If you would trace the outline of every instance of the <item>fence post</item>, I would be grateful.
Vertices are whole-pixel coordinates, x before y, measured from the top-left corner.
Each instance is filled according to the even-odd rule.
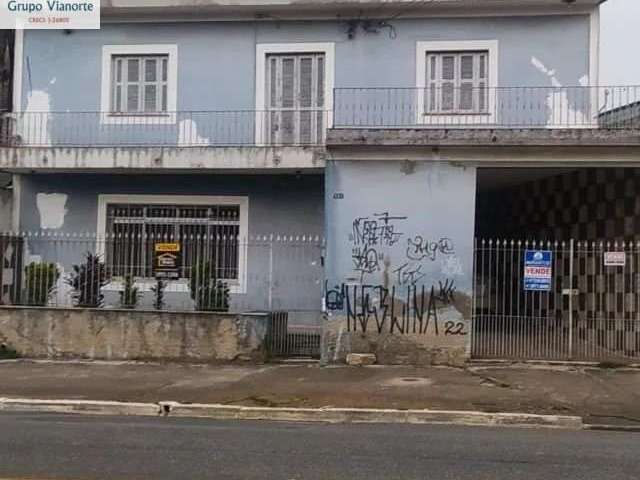
[[[271,313],[273,310],[272,301],[273,303],[273,236],[271,236],[269,242],[269,273],[268,277],[269,281],[268,292],[268,308]]]
[[[568,349],[569,359],[573,358],[573,294],[573,290],[574,254],[574,239],[570,239],[569,248],[569,253],[570,257],[569,262],[569,299],[568,303],[569,309],[569,340]]]

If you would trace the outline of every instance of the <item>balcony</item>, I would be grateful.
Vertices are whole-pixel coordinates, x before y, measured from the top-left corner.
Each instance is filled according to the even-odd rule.
[[[499,87],[495,88],[477,87],[471,85],[467,87],[442,86],[430,88],[337,88],[334,97],[334,128],[427,128],[452,129],[461,128],[528,129],[542,128],[547,129],[601,128],[634,129],[640,126],[640,86],[608,87]]]
[[[324,166],[324,145],[330,112],[317,109],[296,110],[280,109],[267,111],[193,111],[169,112],[162,114],[127,116],[101,112],[24,112],[7,114],[0,119],[0,143],[8,148],[0,148],[0,168],[10,171],[121,171],[191,171],[276,172],[320,171]]]
[[[141,169],[188,170],[323,169],[325,147],[356,145],[460,145],[467,146],[484,145],[551,145],[640,145],[640,86],[608,87],[506,87],[491,88],[467,87],[456,88],[443,86],[438,88],[335,88],[333,109],[212,111],[184,111],[150,115],[126,116],[100,112],[26,112],[5,114],[0,120],[1,144],[12,148],[0,149],[0,169]]]
[[[266,111],[245,110],[239,111],[186,111],[151,114],[126,115],[103,112],[24,112],[5,115],[3,119],[4,144],[16,147],[226,147],[253,146],[316,146],[324,144],[324,136],[330,115],[327,111],[315,109],[296,110],[290,109],[281,109]]]

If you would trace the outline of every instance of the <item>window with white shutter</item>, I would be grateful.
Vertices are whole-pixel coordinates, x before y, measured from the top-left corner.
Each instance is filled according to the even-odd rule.
[[[266,58],[266,126],[269,143],[284,144],[313,144],[322,140],[323,134],[325,103],[325,55],[321,53],[279,54],[268,54]]]
[[[488,66],[489,51],[459,51],[433,52],[427,51],[426,56],[426,75],[424,100],[426,114],[477,114],[488,113],[488,87],[489,83]]]
[[[140,56],[122,55],[115,55],[111,58],[112,64],[111,69],[112,79],[111,86],[111,113],[139,114],[155,114],[167,112],[168,72],[169,55],[144,55]]]

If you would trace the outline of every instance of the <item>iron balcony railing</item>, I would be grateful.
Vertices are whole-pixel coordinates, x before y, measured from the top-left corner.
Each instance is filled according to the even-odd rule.
[[[445,128],[640,128],[640,86],[602,87],[581,86],[573,87],[502,87],[490,88],[470,85],[461,87],[443,86],[419,88],[336,88],[334,96],[334,128],[414,128],[418,127]]]
[[[335,88],[332,109],[289,109],[218,111],[183,111],[134,116],[101,112],[17,112],[0,115],[0,141],[3,145],[35,147],[60,147],[161,146],[168,147],[239,146],[324,146],[327,128],[583,128],[640,129],[640,86],[600,87],[581,86],[573,87],[505,87],[489,88],[478,86],[449,87],[445,86],[424,88]]]
[[[283,109],[274,110],[198,111],[182,111],[157,114],[126,115],[103,112],[16,112],[4,115],[0,124],[1,140],[5,145],[39,147],[60,146],[67,147],[150,146],[183,147],[230,146],[270,146],[277,145],[305,146],[324,145],[324,137],[330,118],[330,112],[322,109]]]

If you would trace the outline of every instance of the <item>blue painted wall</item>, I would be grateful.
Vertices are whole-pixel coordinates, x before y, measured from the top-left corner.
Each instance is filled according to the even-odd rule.
[[[24,54],[23,107],[26,107],[30,93],[34,91],[46,92],[52,112],[96,111],[100,109],[101,49],[106,44],[172,43],[178,45],[178,111],[255,109],[255,47],[257,43],[318,42],[335,42],[336,52],[335,87],[410,87],[415,85],[415,50],[417,41],[498,39],[499,45],[499,85],[504,86],[551,86],[551,79],[532,64],[532,57],[537,58],[548,70],[555,70],[555,77],[563,86],[576,85],[589,71],[589,17],[585,15],[563,16],[399,19],[392,22],[397,36],[392,39],[385,28],[375,35],[359,32],[353,41],[347,38],[345,24],[336,21],[260,22],[221,22],[142,24],[105,24],[100,31],[74,31],[70,34],[53,30],[30,30],[25,32]],[[90,135],[93,142],[113,138],[113,127],[101,130],[97,126],[97,119],[83,117],[81,123],[84,129],[74,133],[74,122],[62,121],[62,114],[51,127],[53,139],[73,135]],[[242,124],[234,138],[237,143],[251,141],[254,117],[240,115],[237,120]],[[198,120],[202,136],[210,137],[217,127],[215,118]],[[177,135],[175,126],[155,127],[157,136],[173,137]]]
[[[471,295],[476,181],[476,168],[455,166],[446,163],[386,161],[331,161],[326,168],[326,223],[327,247],[326,275],[330,287],[344,283],[380,286],[390,289],[395,286],[400,291],[413,284],[431,286],[448,279],[454,281],[458,291]]]
[[[324,225],[323,177],[319,175],[155,175],[40,174],[22,176],[21,217],[20,230],[28,232],[41,231],[41,215],[36,203],[38,193],[56,193],[66,195],[64,223],[60,228],[47,230],[47,234],[65,235],[70,234],[95,234],[98,214],[98,194],[222,195],[249,196],[248,232],[250,236],[274,234],[290,238],[275,242],[271,250],[268,242],[250,240],[247,250],[247,294],[233,296],[233,309],[245,311],[273,309],[320,310],[322,294],[321,242],[296,240],[298,236],[322,237]],[[29,243],[29,253],[44,260],[56,262],[66,271],[81,261],[84,252],[95,249],[95,240],[59,237],[55,239],[31,237]],[[167,295],[170,308],[191,309],[192,305],[188,294]],[[111,294],[111,303],[117,306],[117,294]],[[151,306],[151,294],[147,294],[144,303]]]

